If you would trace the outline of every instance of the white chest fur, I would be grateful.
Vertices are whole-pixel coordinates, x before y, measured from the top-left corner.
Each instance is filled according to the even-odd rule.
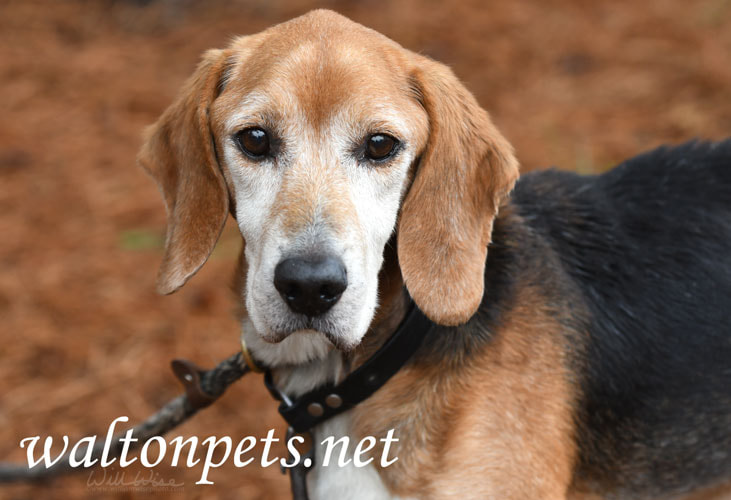
[[[329,500],[334,499],[351,500],[395,500],[396,497],[391,496],[381,479],[373,463],[360,467],[356,467],[352,459],[357,441],[349,434],[350,421],[349,412],[333,418],[314,429],[313,436],[316,444],[315,455],[315,465],[308,475],[308,492],[311,500]],[[327,466],[321,465],[327,449],[322,441],[331,436],[336,440],[348,436],[348,447],[345,456],[351,459],[345,466],[339,466],[337,455],[332,456]]]

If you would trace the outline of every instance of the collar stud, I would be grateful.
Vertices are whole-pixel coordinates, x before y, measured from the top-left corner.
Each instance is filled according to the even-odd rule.
[[[343,401],[341,397],[338,395],[333,393],[329,395],[325,398],[325,402],[327,406],[334,409],[338,408],[342,405]]]
[[[315,402],[309,404],[307,408],[307,411],[311,416],[315,417],[319,417],[323,415],[324,414],[324,410],[323,406],[319,403]]]

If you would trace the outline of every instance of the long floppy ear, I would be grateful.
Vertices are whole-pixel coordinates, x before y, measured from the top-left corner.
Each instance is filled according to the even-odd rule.
[[[156,180],[164,198],[168,217],[168,223],[164,257],[158,274],[157,289],[161,294],[169,294],[180,288],[207,260],[224,226],[228,213],[228,195],[224,179],[216,158],[208,115],[209,109],[216,96],[226,60],[224,51],[210,49],[204,56],[196,71],[186,83],[176,100],[145,133],[145,142],[138,156],[138,162]]]
[[[509,193],[518,177],[518,165],[511,146],[493,125],[488,115],[448,67],[421,56],[416,56],[416,62],[412,77],[414,89],[427,113],[429,121],[429,135],[412,184],[403,204],[398,229],[398,256],[405,284],[415,302],[430,319],[442,325],[456,325],[464,323],[475,313],[483,297],[485,261],[493,225],[500,203]]]

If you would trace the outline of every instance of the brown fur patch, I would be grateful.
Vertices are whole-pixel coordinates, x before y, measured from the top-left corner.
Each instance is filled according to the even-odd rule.
[[[706,488],[688,495],[687,496],[675,497],[675,500],[731,500],[731,484],[726,484],[708,488]],[[593,493],[588,493],[581,491],[571,491],[567,497],[567,500],[602,500],[603,496]]]
[[[572,417],[572,402],[576,399],[564,358],[562,328],[550,316],[538,291],[525,285],[520,292],[514,309],[506,313],[503,326],[495,335],[494,340],[470,360],[444,360],[441,365],[413,364],[402,370],[381,390],[354,410],[354,427],[356,436],[384,436],[388,429],[394,428],[400,441],[393,452],[400,458],[395,464],[380,471],[385,482],[396,495],[426,498],[564,499],[570,483],[576,455]]]
[[[731,499],[731,483],[726,483],[726,484],[702,490],[687,497],[681,500],[727,500]]]

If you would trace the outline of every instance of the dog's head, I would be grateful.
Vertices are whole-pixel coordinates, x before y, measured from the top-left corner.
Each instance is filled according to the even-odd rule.
[[[465,322],[476,310],[482,298],[486,252],[498,206],[514,184],[519,171],[510,146],[449,69],[331,11],[315,11],[261,33],[236,39],[227,49],[209,51],[179,96],[150,129],[138,160],[160,185],[169,218],[164,260],[159,273],[158,291],[169,294],[181,287],[207,260],[230,212],[234,214],[245,243],[245,302],[259,350],[287,348],[289,361],[306,360],[335,347],[346,350],[359,344],[373,318],[378,299],[378,275],[386,243],[397,229],[398,260],[405,285],[421,310],[436,323],[453,325]]]

